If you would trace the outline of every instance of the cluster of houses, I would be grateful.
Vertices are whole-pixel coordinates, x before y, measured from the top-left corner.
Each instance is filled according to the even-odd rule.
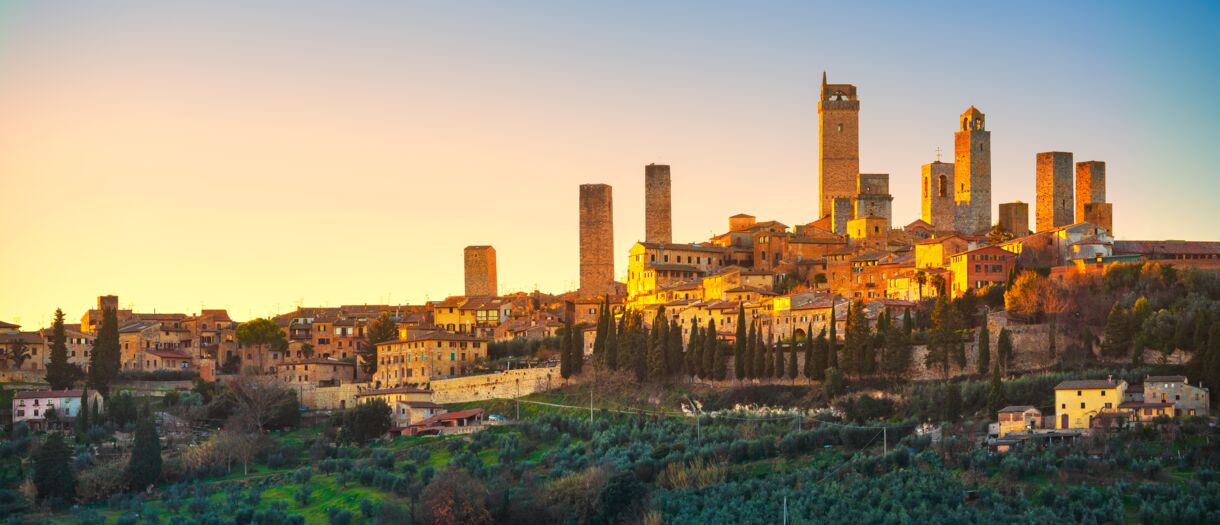
[[[1147,376],[1142,384],[1131,384],[1114,378],[1064,381],[1055,387],[1055,404],[1053,413],[1044,413],[1039,407],[1018,405],[1004,407],[997,413],[997,422],[991,425],[989,445],[996,451],[1005,451],[1017,444],[1028,441],[1040,442],[1075,439],[1091,431],[1124,428],[1134,425],[1152,423],[1169,418],[1208,416],[1210,408],[1209,389],[1200,384],[1192,386],[1186,376],[1174,375],[1170,376]]]

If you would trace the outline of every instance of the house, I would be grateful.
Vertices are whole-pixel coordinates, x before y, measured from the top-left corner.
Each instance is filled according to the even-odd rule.
[[[438,332],[419,334],[405,340],[396,340],[377,344],[376,349],[378,367],[373,378],[374,385],[378,387],[425,385],[433,379],[458,377],[466,374],[487,357],[488,340],[464,334]]]
[[[394,388],[370,389],[363,390],[356,394],[357,401],[362,403],[371,401],[379,398],[395,411],[395,417],[399,417],[397,410],[398,405],[404,403],[431,403],[433,393],[429,390],[407,387],[398,387]],[[409,416],[405,412],[401,416]]]
[[[1149,376],[1145,378],[1143,386],[1144,393],[1142,401],[1167,403],[1173,407],[1169,415],[1174,417],[1191,416],[1205,416],[1210,412],[1209,389],[1189,384],[1188,379],[1184,376]]]
[[[1123,401],[1127,383],[1121,380],[1115,381],[1112,377],[1104,380],[1074,380],[1064,381],[1055,387],[1056,429],[1088,429],[1093,427],[1093,420],[1104,414],[1118,414],[1118,407]]]
[[[41,426],[47,424],[46,417],[48,409],[53,409],[57,419],[75,419],[82,409],[81,402],[82,390],[58,390],[24,391],[15,393],[12,400],[12,415],[14,423],[25,421],[31,424]],[[87,401],[90,409],[95,406],[101,411],[103,400],[98,390],[90,390],[87,395]]]
[[[1120,412],[1123,416],[1123,418],[1133,423],[1147,423],[1152,422],[1159,417],[1172,417],[1173,413],[1173,403],[1149,401],[1137,402],[1124,402],[1119,405]]]
[[[447,413],[446,409],[439,405],[430,401],[401,401],[392,406],[392,417],[395,428],[405,428],[411,425],[431,418],[438,415]]]
[[[970,290],[975,290],[979,293],[989,286],[1005,284],[1016,265],[1017,255],[995,246],[985,246],[950,256],[949,268],[952,276],[950,289],[952,297],[959,297],[966,294]]]
[[[483,425],[484,409],[471,409],[462,411],[443,413],[431,417],[410,425],[403,433],[407,435],[428,435],[472,433],[480,429]]]
[[[1006,406],[998,412],[998,436],[1002,437],[1009,433],[1033,431],[1042,427],[1042,412],[1035,407],[1022,405]]]
[[[356,364],[351,361],[343,361],[332,358],[314,358],[283,363],[276,368],[276,373],[280,380],[289,385],[303,385],[310,384],[320,387],[336,386],[346,383],[356,382]]]

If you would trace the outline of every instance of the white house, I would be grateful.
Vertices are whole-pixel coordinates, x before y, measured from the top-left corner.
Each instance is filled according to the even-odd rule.
[[[78,389],[72,390],[59,390],[25,391],[15,393],[12,400],[12,416],[13,422],[28,421],[34,423],[45,423],[47,409],[54,408],[58,418],[65,419],[75,419],[82,409],[81,404],[82,391]],[[88,394],[88,409],[92,409],[95,404],[102,410],[102,397],[98,391],[92,389]]]

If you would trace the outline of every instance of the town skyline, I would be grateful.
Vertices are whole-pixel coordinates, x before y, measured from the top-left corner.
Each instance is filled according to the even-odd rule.
[[[727,42],[693,54],[663,39],[648,39],[663,55],[635,66],[659,79],[664,89],[646,90],[647,82],[599,86],[605,75],[588,65],[563,78],[573,57],[490,64],[547,41],[513,40],[507,52],[480,46],[425,66],[447,79],[395,104],[389,89],[360,88],[360,81],[391,80],[390,86],[415,86],[411,77],[382,76],[376,65],[420,63],[403,50],[359,63],[365,40],[352,37],[308,72],[285,76],[300,81],[346,72],[352,79],[311,86],[282,101],[267,87],[233,81],[233,75],[253,74],[261,59],[300,57],[308,48],[222,64],[197,41],[221,17],[216,13],[161,37],[189,58],[175,67],[168,51],[136,51],[140,40],[71,19],[67,24],[88,38],[46,49],[18,23],[0,62],[17,79],[0,88],[0,107],[15,117],[0,125],[0,173],[6,189],[29,199],[8,199],[0,214],[15,242],[38,246],[40,251],[0,260],[4,317],[43,327],[58,305],[72,318],[100,294],[116,294],[143,310],[182,311],[227,307],[238,318],[264,316],[304,305],[419,303],[462,293],[462,247],[490,243],[498,251],[501,291],[573,291],[577,276],[577,186],[602,182],[615,187],[615,277],[623,276],[628,247],[643,237],[643,166],[656,161],[673,169],[673,241],[697,243],[725,230],[727,216],[742,212],[794,226],[817,219],[817,88],[822,71],[861,90],[861,172],[890,173],[895,228],[919,218],[919,165],[936,159],[936,147],[951,161],[957,115],[973,104],[988,114],[993,156],[993,211],[1000,202],[1034,202],[1034,154],[1051,150],[1074,151],[1078,160],[1106,160],[1118,239],[1215,240],[1218,211],[1205,200],[1220,190],[1215,174],[1214,130],[1202,127],[1219,109],[1208,97],[1194,97],[1188,114],[1137,105],[1153,97],[1147,81],[1186,92],[1205,89],[1218,67],[1201,61],[1189,71],[1171,63],[1148,69],[1138,53],[1122,58],[1120,31],[1093,34],[1120,51],[1079,47],[1066,57],[1044,57],[1047,74],[1100,79],[1093,94],[1077,89],[1046,99],[1046,80],[1021,75],[1039,69],[1019,61],[1010,71],[945,81],[943,93],[901,86],[937,83],[940,76],[909,66],[878,72],[867,49],[835,56],[832,35],[800,39],[795,22],[737,53]],[[597,45],[597,38],[633,22],[621,14],[604,23],[586,22],[589,62],[614,64],[628,53]],[[77,54],[90,42],[108,48],[103,65],[127,71],[138,80],[118,80],[80,62]],[[479,80],[505,87],[489,95],[439,101],[431,97]],[[33,29],[54,19],[55,8],[7,8]],[[564,79],[561,93],[517,76],[523,66]],[[112,21],[169,32],[152,15],[120,11]],[[314,19],[278,28],[303,46]],[[314,127],[301,118],[329,102],[340,106]],[[1188,36],[1153,44],[1187,52],[1176,60],[1190,60]],[[89,78],[91,97],[72,99],[77,86],[64,75]],[[209,99],[214,115],[193,108],[206,88],[223,88]],[[684,13],[661,10],[644,27],[677,21]],[[664,58],[701,57],[676,75]],[[1105,20],[1134,24],[1129,12],[1097,13]],[[253,27],[235,31],[237,41],[261,42]],[[751,57],[779,50],[782,56],[745,68]],[[395,26],[384,22],[368,38],[392,36]],[[996,44],[1027,59],[1039,50]],[[756,29],[781,17],[756,16],[746,24]],[[782,45],[803,42],[805,61]],[[494,34],[521,35],[503,27],[484,27]],[[582,21],[581,12],[564,13],[565,21]],[[899,53],[912,61],[922,45]],[[442,35],[426,35],[421,42],[446,42]],[[348,20],[348,32],[369,20]],[[166,172],[186,179],[168,184]],[[587,104],[579,93],[606,104]]]

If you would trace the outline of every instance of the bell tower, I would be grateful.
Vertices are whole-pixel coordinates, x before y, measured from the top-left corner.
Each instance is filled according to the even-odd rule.
[[[991,186],[990,133],[985,127],[985,115],[972,106],[961,115],[959,130],[955,133],[954,192],[956,230],[967,235],[987,231],[991,226]]]
[[[818,107],[819,123],[819,218],[832,214],[834,198],[850,198],[854,196],[859,169],[859,103],[854,84],[828,84],[824,71]]]

